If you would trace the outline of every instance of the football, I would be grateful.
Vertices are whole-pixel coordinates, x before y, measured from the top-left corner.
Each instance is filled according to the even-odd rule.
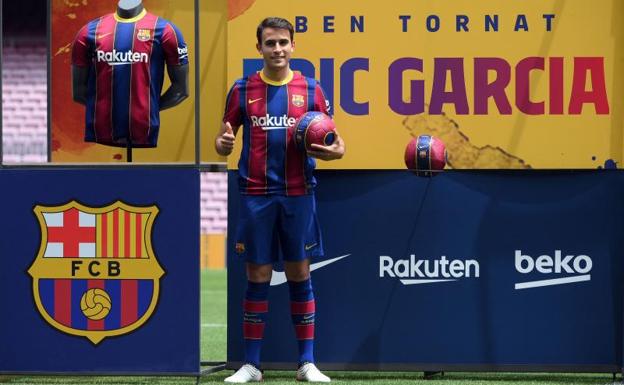
[[[111,309],[111,299],[107,292],[99,288],[91,288],[86,291],[81,298],[80,305],[82,312],[88,319],[95,320],[102,320],[108,315]]]
[[[418,176],[435,176],[437,171],[443,170],[446,164],[447,158],[447,153],[444,143],[438,138],[428,135],[420,135],[409,142],[405,150],[405,163],[408,169],[415,171]]]
[[[311,111],[304,114],[297,119],[293,127],[295,143],[301,151],[305,151],[311,149],[311,144],[316,144],[326,146],[333,144],[336,139],[335,126],[334,122],[331,117],[321,112],[315,111]]]

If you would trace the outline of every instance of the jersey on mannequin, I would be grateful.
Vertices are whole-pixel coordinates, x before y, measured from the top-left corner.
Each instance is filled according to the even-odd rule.
[[[72,88],[74,101],[86,106],[86,120],[85,141],[120,147],[156,147],[160,125],[159,111],[176,106],[189,96],[188,50],[180,30],[172,23],[146,11],[141,0],[119,0],[116,12],[93,20],[83,27],[77,35],[72,51]],[[171,85],[161,96],[165,64]]]

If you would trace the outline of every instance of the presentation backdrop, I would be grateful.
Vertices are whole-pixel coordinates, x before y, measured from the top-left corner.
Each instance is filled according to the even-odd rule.
[[[449,167],[461,169],[504,168],[587,168],[612,167],[621,162],[623,154],[624,29],[618,15],[624,14],[624,3],[618,0],[571,0],[483,1],[459,0],[450,2],[398,0],[389,2],[373,0],[317,1],[312,8],[297,1],[276,2],[271,0],[230,0],[228,31],[228,81],[230,85],[245,72],[257,70],[262,65],[255,47],[257,25],[266,16],[282,16],[292,21],[296,28],[293,68],[319,79],[327,95],[333,102],[337,126],[347,145],[347,152],[343,160],[319,164],[320,168],[353,169],[402,169],[404,148],[410,139],[421,134],[432,134],[445,141],[449,154]],[[236,156],[228,159],[230,168],[236,168]]]
[[[200,19],[199,30],[201,42],[200,55],[199,82],[201,99],[200,118],[201,135],[200,144],[201,162],[225,162],[226,158],[218,155],[214,148],[214,139],[219,129],[224,109],[227,90],[227,57],[226,52],[227,40],[228,0],[223,0],[199,1]]]
[[[71,76],[71,53],[72,43],[78,32],[89,21],[106,14],[115,12],[118,1],[75,1],[51,0],[51,91],[51,127],[52,137],[51,150],[53,162],[126,162],[126,148],[119,148],[84,142],[85,120],[85,107],[72,101]],[[161,112],[160,116],[161,122],[158,147],[154,148],[133,150],[133,162],[195,162],[195,100],[194,93],[196,57],[194,51],[195,39],[194,0],[144,0],[144,5],[147,11],[171,21],[180,29],[189,49],[189,78],[190,96],[179,105]],[[166,73],[162,93],[166,91],[170,83]]]
[[[0,254],[3,258],[0,273],[0,308],[4,309],[0,321],[0,373],[146,373],[197,374],[199,370],[199,171],[190,169],[162,169],[137,167],[130,169],[32,169],[0,170],[0,184],[11,187],[3,192],[2,210],[7,219],[0,224]]]
[[[407,171],[323,171],[318,171],[317,205],[325,256],[312,259],[311,268],[316,301],[316,327],[315,358],[324,369],[445,370],[518,370],[619,372],[622,365],[622,334],[624,287],[623,241],[624,223],[624,177],[619,171],[570,171],[448,172],[433,178],[420,178]],[[269,309],[262,352],[263,368],[293,369],[296,365],[297,345],[290,315],[288,288],[282,266],[275,265],[269,295]],[[235,232],[239,206],[237,172],[229,172],[228,303],[228,367],[236,368],[244,358],[242,305],[246,287],[244,263],[236,252]]]

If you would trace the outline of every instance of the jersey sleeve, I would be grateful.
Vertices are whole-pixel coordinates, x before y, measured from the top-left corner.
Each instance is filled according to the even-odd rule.
[[[325,94],[322,88],[317,81],[314,94],[314,110],[317,111],[322,112],[332,117],[333,117],[333,110],[331,105],[329,101],[325,96]]]
[[[188,58],[188,48],[181,32],[174,24],[168,22],[163,30],[162,43],[162,47],[167,65],[184,65],[189,63]]]
[[[82,67],[86,67],[91,65],[90,49],[91,45],[89,37],[89,30],[88,25],[84,25],[80,30],[74,40],[72,47],[72,65]]]
[[[225,110],[223,118],[223,122],[229,122],[235,133],[242,122],[242,113],[240,99],[241,93],[240,86],[237,81],[231,88],[227,95],[226,102]]]

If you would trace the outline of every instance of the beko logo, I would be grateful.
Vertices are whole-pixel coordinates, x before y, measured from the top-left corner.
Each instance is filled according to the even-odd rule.
[[[268,115],[257,117],[259,116],[252,115],[251,118],[252,127],[259,127],[264,130],[281,129],[286,129],[294,125],[297,120],[293,117],[289,117],[285,114],[281,116],[273,116],[266,114]]]
[[[424,284],[442,282],[449,282],[456,281],[461,278],[479,277],[479,263],[475,260],[466,260],[456,259],[450,260],[443,256],[436,260],[431,260],[417,259],[413,253],[409,259],[403,259],[395,260],[389,256],[379,256],[379,277],[382,278],[386,277],[399,278],[401,283],[405,285]]]
[[[96,51],[96,57],[98,61],[102,62],[106,62],[110,65],[125,65],[135,63],[148,63],[149,57],[147,53],[140,53],[131,51],[123,52],[118,51],[114,49],[112,52],[107,52],[99,50]]]
[[[520,250],[515,250],[515,267],[518,272],[522,274],[528,274],[535,271],[541,274],[547,274],[551,277],[556,277],[560,274],[566,274],[565,277],[552,278],[521,282],[515,284],[515,290],[574,283],[592,280],[589,273],[592,269],[593,263],[591,258],[587,255],[579,255],[569,254],[563,255],[561,250],[554,250],[554,257],[547,255],[541,255],[534,259],[529,255],[524,253]]]
[[[181,60],[188,58],[188,48],[185,46],[181,47],[178,47],[177,49],[180,61]]]

